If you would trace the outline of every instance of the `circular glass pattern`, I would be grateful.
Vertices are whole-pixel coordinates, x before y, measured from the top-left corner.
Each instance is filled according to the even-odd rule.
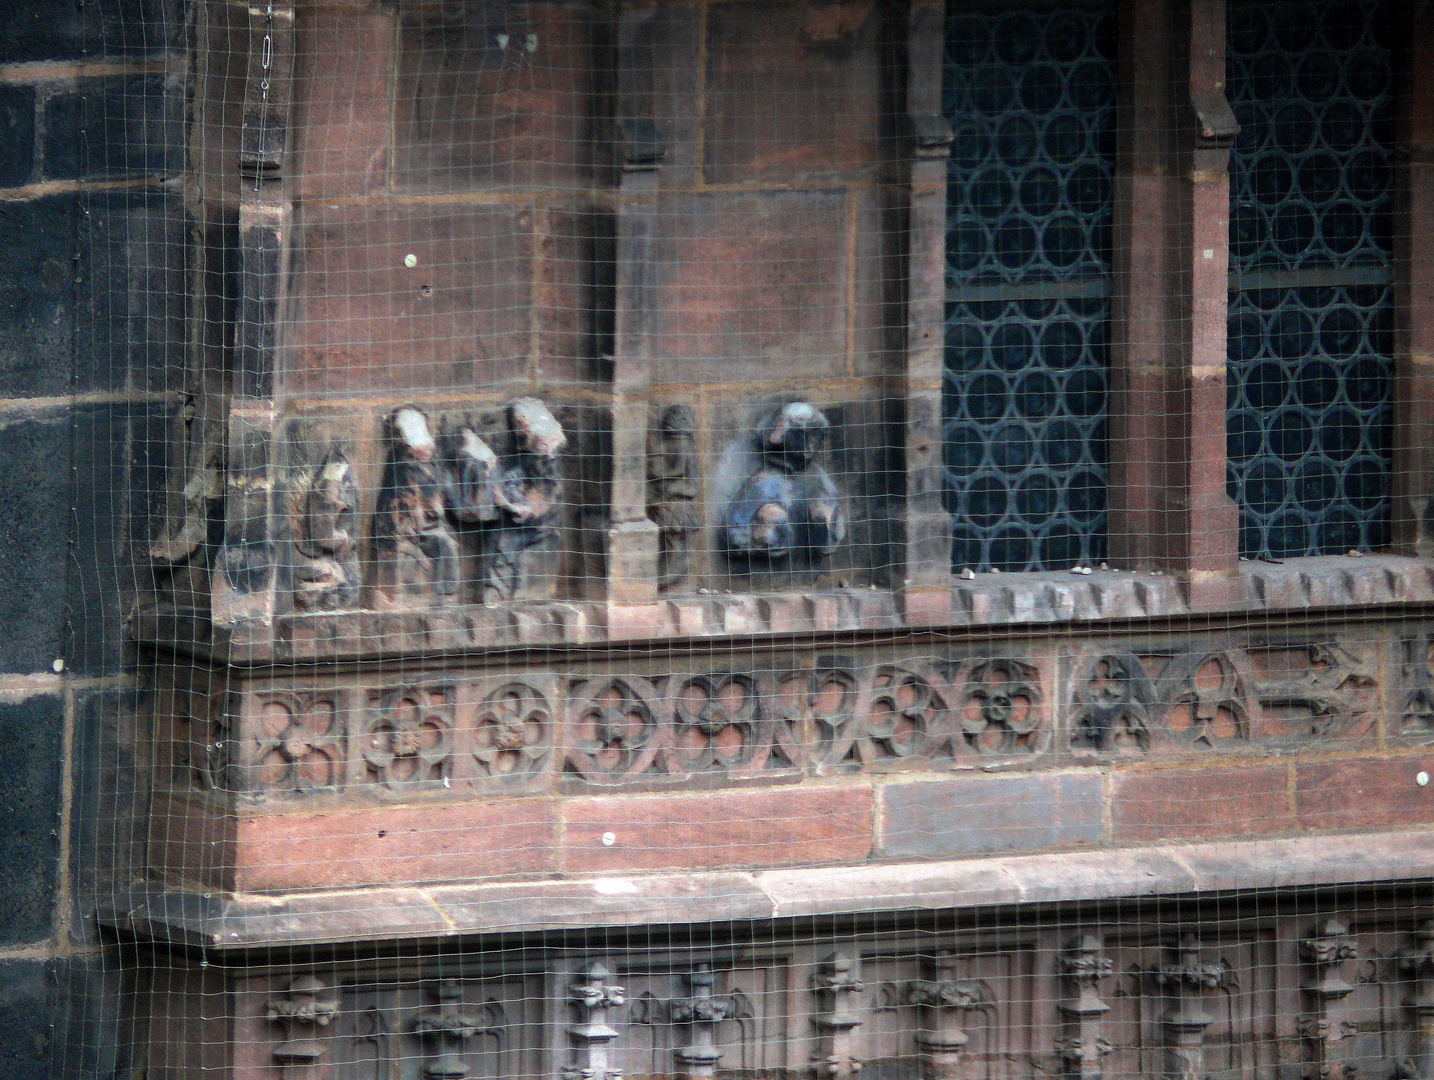
[[[1240,506],[1242,556],[1275,558],[1376,549],[1388,543],[1390,384],[1392,360],[1378,349],[1377,312],[1389,304],[1389,288],[1353,290],[1324,288],[1263,290],[1257,306],[1254,293],[1232,293],[1228,358],[1231,407],[1227,419],[1228,489]],[[1352,291],[1366,304],[1355,304]]]
[[[944,397],[947,504],[954,517],[953,568],[1025,571],[1097,562],[1104,556],[1107,470],[1104,444],[1110,228],[1113,184],[1114,89],[1112,0],[1070,0],[1023,10],[964,10],[948,18],[943,103],[955,137],[948,176],[946,380]],[[1063,296],[1063,282],[1094,282],[1093,296]],[[1018,286],[1021,298],[991,299],[990,286]],[[964,289],[983,289],[983,295],[962,301]],[[1310,119],[1311,139],[1319,121]]]
[[[957,541],[953,548],[953,567],[1015,571],[1064,568],[1104,558],[1107,475],[1105,440],[1106,395],[1105,326],[1109,314],[1105,301],[1055,300],[951,304],[948,311],[945,428],[944,433],[948,507],[955,518]]]
[[[1391,176],[1389,17],[1387,0],[1229,0],[1227,26],[1227,91],[1242,127],[1231,161],[1231,273],[1277,270],[1293,274],[1296,287],[1232,292],[1228,326],[1229,400],[1227,435],[1229,492],[1240,502],[1240,552],[1251,557],[1277,558],[1382,547],[1388,540],[1391,341],[1391,290],[1383,284],[1331,284],[1328,275],[1389,265]]]
[[[980,254],[973,258],[969,228],[958,237],[962,259],[948,258],[948,285],[1014,282],[1036,275],[1044,280],[1066,280],[1108,272],[1114,129],[1114,75],[1108,2],[1087,2],[1013,13],[963,12],[948,19],[943,106],[956,134],[949,166],[950,207],[948,229],[969,218],[991,223]],[[1313,139],[1318,118],[1306,120]],[[951,41],[951,34],[970,35],[966,41]]]
[[[1227,21],[1227,92],[1242,128],[1231,161],[1231,265],[1235,272],[1265,267],[1365,265],[1388,260],[1390,241],[1380,222],[1389,207],[1392,157],[1386,119],[1391,107],[1390,59],[1385,30],[1389,17],[1385,0],[1328,4],[1297,0],[1230,0]]]

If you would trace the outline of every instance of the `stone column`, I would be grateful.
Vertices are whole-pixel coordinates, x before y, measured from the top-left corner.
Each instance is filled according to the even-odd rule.
[[[955,979],[956,955],[948,950],[937,955],[931,965],[931,978],[909,982],[907,990],[909,1000],[919,1008],[921,1022],[916,1039],[921,1055],[923,1080],[960,1080],[962,1058],[969,1040],[965,1027],[965,1013],[975,1010],[991,1010],[994,1004],[981,981]]]
[[[1300,1023],[1301,1033],[1312,1049],[1314,1075],[1321,1080],[1339,1080],[1353,1072],[1337,1060],[1337,1046],[1346,1036],[1346,1027],[1335,1014],[1338,1006],[1355,988],[1342,975],[1343,964],[1357,955],[1357,950],[1344,925],[1334,918],[1320,923],[1311,937],[1301,940],[1301,952],[1314,971],[1314,979],[1302,987],[1312,1006],[1310,1013]]]
[[[295,45],[294,7],[269,3],[248,8],[249,36],[241,140],[238,238],[240,274],[227,437],[227,470],[224,487],[225,531],[211,591],[215,626],[226,627],[240,652],[250,639],[267,641],[270,620],[275,613],[276,521],[273,503],[275,399],[292,227],[289,130]]]
[[[951,130],[942,114],[941,97],[944,34],[942,4],[919,0],[910,6],[907,28],[907,114],[910,169],[907,268],[905,431],[906,492],[904,524],[904,580],[893,583],[901,586],[907,624],[945,624],[950,617],[952,520],[944,505],[942,382],[944,365],[946,189]]]
[[[618,125],[621,177],[618,190],[614,346],[612,377],[612,474],[610,520],[607,542],[607,600],[613,605],[649,603],[657,599],[659,531],[647,514],[646,497],[648,390],[650,375],[650,334],[653,311],[653,246],[657,215],[658,175],[666,149],[651,115],[647,115],[643,63],[649,52],[642,44],[655,8],[624,6],[618,21]],[[621,634],[622,618],[615,625]]]
[[[858,962],[839,951],[820,964],[813,981],[813,990],[818,1004],[812,1020],[818,1031],[817,1046],[812,1058],[812,1074],[819,1080],[852,1080],[860,1071],[861,1063],[856,1051],[855,1029],[863,1022],[857,1010],[859,998],[864,988],[860,980]]]
[[[1423,923],[1416,935],[1416,945],[1400,950],[1398,960],[1399,968],[1411,981],[1410,994],[1403,1002],[1413,1015],[1413,1034],[1410,1057],[1399,1070],[1406,1080],[1434,1080],[1434,917]]]
[[[1224,0],[1125,0],[1119,14],[1122,36],[1115,213],[1111,367],[1110,552],[1116,566],[1175,574],[1194,609],[1222,608],[1238,599],[1238,511],[1226,491],[1225,379],[1228,248],[1228,161],[1238,127],[1224,93]]]
[[[1434,82],[1412,73],[1426,73],[1434,59],[1434,10],[1425,4],[1398,4],[1393,7],[1401,24],[1394,38],[1403,55],[1397,69],[1408,73],[1396,96],[1399,108],[1395,165],[1394,248],[1395,354],[1391,524],[1393,547],[1401,554],[1434,557],[1434,385],[1434,254],[1427,241],[1434,232]]]
[[[271,997],[267,1006],[267,1019],[282,1029],[284,1037],[273,1047],[272,1058],[279,1066],[304,1068],[313,1066],[327,1054],[327,1041],[322,1035],[337,1013],[337,1004],[329,994],[327,984],[316,977],[305,975],[293,979],[286,992]]]
[[[1065,977],[1073,992],[1060,1001],[1058,1007],[1066,1019],[1067,1031],[1060,1042],[1065,1075],[1075,1080],[1101,1080],[1103,1073],[1101,1062],[1112,1046],[1101,1034],[1101,1020],[1111,1007],[1099,997],[1099,983],[1112,974],[1113,962],[1102,954],[1102,942],[1088,933],[1073,941],[1062,958]]]
[[[612,1044],[619,1038],[619,1032],[607,1023],[608,1009],[625,1003],[623,987],[610,983],[611,973],[601,961],[588,964],[581,975],[569,984],[567,997],[573,1020],[567,1027],[570,1049],[570,1061],[562,1070],[563,1080],[620,1080],[623,1071],[616,1067]]]
[[[1217,988],[1223,983],[1224,971],[1219,964],[1201,964],[1200,959],[1201,943],[1191,934],[1185,934],[1173,949],[1176,958],[1173,963],[1162,964],[1156,971],[1156,982],[1170,994],[1171,1004],[1162,1021],[1165,1031],[1165,1051],[1164,1080],[1206,1080],[1203,1036],[1206,1029],[1216,1018],[1204,1009],[1204,996],[1208,990]]]
[[[684,977],[690,990],[690,997],[674,1000],[669,1007],[672,1024],[685,1026],[689,1037],[685,1044],[673,1050],[677,1076],[686,1080],[712,1080],[722,1056],[716,1045],[716,1031],[719,1024],[728,1017],[729,1002],[714,997],[715,977],[710,963],[699,963],[694,972]]]

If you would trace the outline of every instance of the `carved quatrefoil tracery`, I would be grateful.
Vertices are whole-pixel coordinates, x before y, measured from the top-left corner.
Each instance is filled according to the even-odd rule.
[[[478,708],[473,736],[473,755],[481,771],[488,777],[520,780],[542,772],[553,752],[556,720],[552,703],[543,691],[526,682],[509,681],[490,693]]]
[[[390,788],[402,788],[445,780],[451,775],[454,719],[451,687],[422,688],[409,686],[390,691],[380,697],[378,707],[365,732],[363,755],[373,779]]]
[[[256,729],[256,744],[253,754],[253,774],[249,786],[262,789],[303,791],[337,786],[341,781],[343,731],[334,694],[312,693],[276,693],[259,699]]]

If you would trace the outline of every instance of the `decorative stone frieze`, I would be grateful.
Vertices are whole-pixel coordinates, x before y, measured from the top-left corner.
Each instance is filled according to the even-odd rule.
[[[1371,644],[1296,643],[1194,649],[1169,653],[1108,652],[1088,655],[1078,663],[1069,700],[1070,744],[1077,751],[1119,755],[1230,750],[1255,744],[1282,745],[1345,738],[1370,738],[1377,707],[1378,668]]]

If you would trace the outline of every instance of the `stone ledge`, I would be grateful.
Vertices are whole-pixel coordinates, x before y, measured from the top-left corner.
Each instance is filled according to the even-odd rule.
[[[953,586],[951,625],[970,626],[1152,618],[1190,614],[1192,609],[1181,583],[1171,576],[1098,569],[1087,575],[1064,572],[977,575],[969,580],[958,579]],[[1434,601],[1434,564],[1422,559],[1387,555],[1306,557],[1275,563],[1253,561],[1240,563],[1238,602],[1225,610],[1232,612],[1277,611]]]
[[[1434,828],[1304,838],[1134,847],[1116,850],[811,869],[583,877],[485,885],[380,888],[268,896],[138,889],[100,911],[100,922],[121,934],[162,944],[239,952],[258,948],[425,939],[454,939],[501,934],[711,923],[724,921],[801,918],[1177,896],[1224,891],[1399,881],[1434,877]]]
[[[411,612],[366,611],[289,614],[268,623],[243,624],[231,630],[211,626],[200,613],[165,607],[143,609],[129,623],[136,640],[237,663],[334,661],[434,654],[459,655],[514,648],[554,648],[684,640],[900,629],[906,625],[895,592],[872,588],[762,594],[721,594],[672,597],[650,604],[611,604],[595,601],[526,601]],[[1416,558],[1372,555],[1299,558],[1280,563],[1241,562],[1236,604],[1218,609],[1191,608],[1184,585],[1171,576],[1110,570],[1081,575],[1069,571],[1010,574],[989,573],[954,582],[949,617],[916,620],[913,629],[1126,621],[1196,615],[1253,613],[1434,603],[1434,563]]]

